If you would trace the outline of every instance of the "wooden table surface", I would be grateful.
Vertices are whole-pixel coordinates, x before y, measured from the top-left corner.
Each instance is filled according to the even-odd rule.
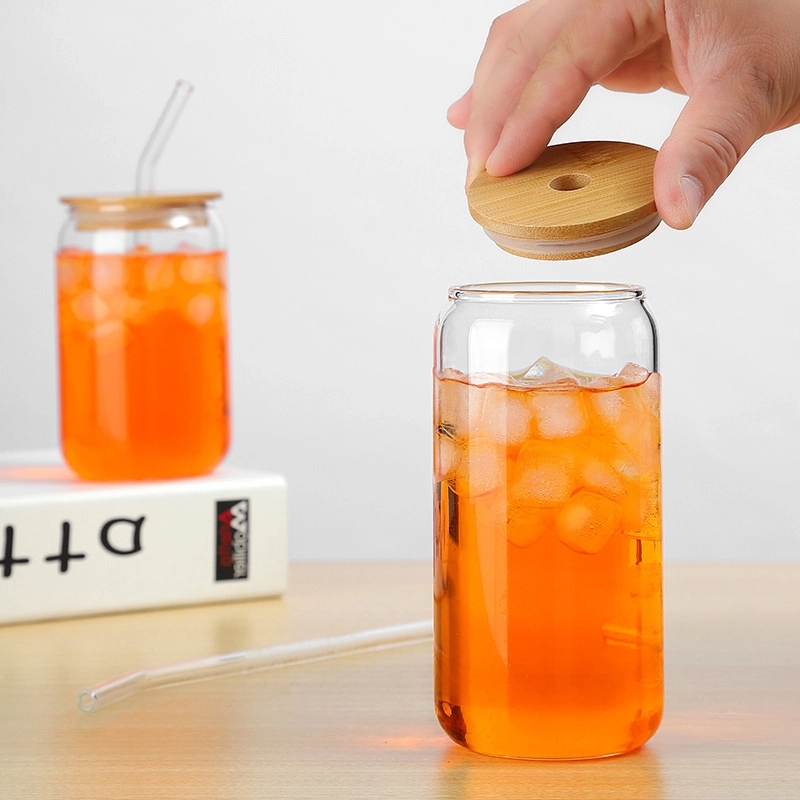
[[[380,798],[583,798],[594,800],[670,800],[674,798],[800,798],[800,565],[667,564],[665,582],[667,711],[660,730],[646,747],[630,756],[577,763],[519,762],[474,755],[457,746],[440,731],[432,709],[431,646],[420,645],[152,691],[89,715],[76,709],[79,690],[130,671],[203,656],[427,618],[431,612],[430,565],[417,563],[295,563],[290,568],[290,589],[283,599],[0,627],[0,798],[53,798]]]

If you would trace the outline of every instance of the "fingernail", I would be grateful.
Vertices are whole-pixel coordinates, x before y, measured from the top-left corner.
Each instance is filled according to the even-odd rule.
[[[703,191],[702,187],[697,179],[691,176],[683,176],[680,180],[682,190],[686,209],[692,223],[696,219],[703,205]]]
[[[486,167],[487,171],[491,174],[493,166],[497,159],[495,155],[497,148],[497,146],[488,157],[486,161]]]

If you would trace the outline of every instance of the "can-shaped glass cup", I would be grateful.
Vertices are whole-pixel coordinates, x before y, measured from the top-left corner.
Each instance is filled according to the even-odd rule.
[[[441,726],[456,742],[483,754],[534,759],[583,759],[624,753],[640,747],[658,729],[663,706],[662,585],[660,474],[660,384],[655,323],[639,286],[601,283],[510,283],[466,285],[449,290],[450,305],[439,318],[435,334],[434,403],[435,549],[434,563],[435,707]]]
[[[220,462],[229,445],[227,308],[223,230],[211,202],[221,195],[214,193],[172,195],[129,195],[62,198],[70,214],[60,234],[56,257],[60,378],[61,444],[65,461],[81,478],[92,480],[134,480],[182,478],[208,473]]]

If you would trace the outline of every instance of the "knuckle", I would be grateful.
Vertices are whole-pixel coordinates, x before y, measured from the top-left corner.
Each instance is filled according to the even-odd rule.
[[[491,24],[489,31],[489,40],[495,40],[504,41],[516,34],[516,27],[510,12],[506,12],[495,18]]]
[[[766,105],[770,105],[777,92],[777,81],[771,73],[755,64],[746,64],[742,70],[740,80],[743,88],[749,96],[762,100]]]
[[[698,142],[703,149],[712,156],[712,161],[720,165],[722,173],[726,176],[732,171],[744,153],[742,149],[736,145],[732,138],[721,132],[708,129],[702,132],[698,137]]]
[[[521,37],[517,37],[506,43],[505,49],[506,53],[510,55],[513,61],[524,61],[526,54],[526,47],[524,41]]]
[[[775,77],[767,70],[754,63],[741,66],[735,73],[737,86],[731,87],[740,99],[728,117],[719,121],[719,128],[707,127],[697,137],[700,145],[710,157],[708,163],[716,163],[723,178],[730,174],[750,146],[754,137],[753,131],[762,132],[767,129],[772,107],[777,100],[779,88]]]

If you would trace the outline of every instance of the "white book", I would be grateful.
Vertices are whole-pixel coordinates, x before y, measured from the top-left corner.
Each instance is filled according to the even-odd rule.
[[[281,475],[223,467],[208,476],[170,481],[107,483],[82,481],[73,475],[50,450],[0,454],[0,624],[159,607],[257,598],[279,595],[285,590],[287,571],[286,512],[286,482]]]

